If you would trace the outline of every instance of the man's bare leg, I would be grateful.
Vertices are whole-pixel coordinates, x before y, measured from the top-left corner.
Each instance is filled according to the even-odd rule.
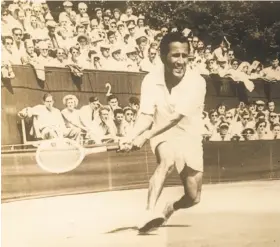
[[[202,185],[203,172],[196,171],[186,166],[180,174],[180,178],[183,184],[184,188],[184,195],[178,200],[174,202],[170,203],[167,204],[164,213],[166,220],[176,211],[180,209],[182,209],[189,208],[199,203],[200,201]]]
[[[159,144],[158,148],[157,146],[157,151],[160,159],[160,163],[156,169],[154,173],[149,182],[149,186],[147,202],[147,210],[152,210],[154,209],[163,189],[164,183],[167,177],[172,171],[174,167],[174,156],[172,150],[165,141],[164,143]]]

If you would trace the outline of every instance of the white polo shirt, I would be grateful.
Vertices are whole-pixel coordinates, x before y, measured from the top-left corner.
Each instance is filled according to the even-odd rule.
[[[167,131],[151,139],[151,147],[154,152],[158,144],[165,141],[169,142],[175,150],[180,149],[182,150],[187,149],[184,155],[190,156],[191,150],[202,156],[202,136],[204,129],[204,123],[202,118],[206,91],[206,83],[203,77],[199,75],[196,71],[191,70],[187,70],[184,77],[178,85],[172,88],[171,93],[170,94],[165,84],[164,71],[164,66],[160,66],[155,70],[147,75],[146,75],[142,83],[141,92],[141,97],[140,112],[147,114],[152,114],[154,119],[153,128],[161,125],[171,119],[172,113],[176,112],[185,116],[178,124]]]

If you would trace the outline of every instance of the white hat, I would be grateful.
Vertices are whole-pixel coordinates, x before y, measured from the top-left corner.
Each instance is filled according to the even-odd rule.
[[[64,7],[73,7],[73,4],[69,1],[65,1],[63,4]]]
[[[261,100],[257,100],[256,103],[256,105],[265,105],[265,102]]]
[[[100,48],[109,49],[111,48],[110,45],[106,44],[108,43],[102,42],[104,43],[100,44]]]
[[[132,45],[126,47],[126,54],[133,53],[133,52],[137,52],[137,51],[135,46],[130,46]]]
[[[182,33],[184,37],[188,37],[188,36],[192,31],[190,29],[186,28],[182,31]]]
[[[54,29],[57,25],[55,21],[51,20],[49,21],[47,21],[46,24],[47,27],[54,27]]]
[[[76,96],[74,95],[67,95],[62,99],[64,100],[62,100],[64,105],[68,104],[67,103],[67,100],[72,99],[73,99],[75,107],[77,107],[79,101],[78,100]]]
[[[87,9],[87,4],[83,2],[82,2],[78,4],[78,9],[82,9],[80,8],[84,9]]]
[[[116,51],[120,51],[123,49],[119,46],[115,46],[111,48],[111,54],[115,53]]]

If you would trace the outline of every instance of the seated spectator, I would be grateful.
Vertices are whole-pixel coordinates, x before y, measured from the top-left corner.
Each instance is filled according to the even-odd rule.
[[[232,136],[231,135],[228,131],[229,130],[229,126],[228,123],[222,122],[221,122],[218,127],[218,131],[213,133],[214,134],[210,137],[210,141],[230,141]]]
[[[67,55],[64,49],[62,48],[58,48],[55,53],[55,58],[53,62],[53,66],[58,67],[65,67],[67,64]]]
[[[79,35],[77,38],[77,40],[78,44],[77,44],[80,50],[80,58],[83,62],[84,61],[87,59],[89,50],[89,46],[88,37],[85,35]]]
[[[94,96],[93,96],[89,98],[89,102],[88,105],[82,106],[80,110],[79,109],[80,115],[80,119],[82,126],[86,127],[85,128],[90,130],[93,129],[93,122],[94,120],[99,121],[99,110],[101,106],[101,104],[98,98]]]
[[[208,125],[206,127],[208,131],[208,134],[211,136],[216,134],[218,130],[218,126],[219,126],[221,122],[220,122],[218,113],[217,111],[213,109],[214,110],[210,110],[209,115],[209,120],[210,120]]]
[[[137,51],[135,47],[133,46],[128,46],[126,50],[127,60],[127,70],[131,72],[139,72],[139,67],[137,61]]]
[[[65,17],[68,21],[70,25],[71,24],[73,20],[73,13],[72,14],[72,18],[70,17],[71,13],[72,12],[73,12],[72,7],[73,7],[73,5],[70,1],[66,1],[63,3],[64,11],[65,12],[61,12],[59,16],[59,19],[64,19]]]
[[[261,112],[265,113],[265,102],[261,100],[257,100],[259,101],[256,101],[256,110],[258,113]]]
[[[41,43],[40,41],[39,48],[39,55],[37,61],[38,65],[42,66],[44,68],[46,66],[51,66],[53,63],[53,59],[54,58],[50,57],[49,52],[49,48],[47,43],[43,41]]]
[[[122,49],[120,47],[116,46],[111,48],[112,55],[112,59],[110,63],[109,65],[108,63],[108,69],[112,70],[113,71],[126,71],[126,64],[125,62],[121,60],[121,53]]]
[[[241,134],[242,136],[240,140],[243,141],[247,141],[256,140],[256,134],[253,128],[245,128],[242,132]]]
[[[109,70],[107,66],[108,62],[111,62],[110,50],[111,48],[108,44],[104,43],[103,42],[100,46],[101,56],[101,65],[103,69]]]
[[[225,119],[224,120],[227,109],[226,105],[223,103],[222,103],[218,105],[216,109],[218,113],[220,120],[222,121],[226,120]]]
[[[52,95],[47,93],[43,97],[43,105],[38,105],[34,107],[29,107],[25,108],[21,111],[20,111],[18,115],[23,118],[30,117],[34,116],[33,121],[33,125],[34,129],[33,134],[36,133],[35,136],[36,138],[49,139],[61,137],[67,137],[68,132],[66,129],[65,124],[60,111],[56,108],[53,107],[54,101]]]
[[[114,121],[116,128],[116,136],[121,137],[123,137],[125,135],[124,128],[124,113],[122,109],[115,109],[114,112]]]
[[[263,72],[261,72],[266,79],[271,81],[278,80],[279,82],[280,78],[280,71],[279,60],[277,56],[273,56],[270,60],[271,62],[271,66],[266,68],[261,71]]]
[[[248,110],[250,115],[250,121],[255,121],[255,119],[257,115],[258,111],[257,113],[256,104],[255,102],[250,102],[248,106]]]
[[[30,18],[30,22],[28,24],[26,28],[28,33],[30,34],[32,39],[44,39],[48,37],[48,32],[46,28],[41,27],[40,23],[35,15],[32,15],[28,18]]]
[[[143,59],[140,63],[139,65],[140,69],[140,71],[149,72],[151,72],[154,68],[155,70],[156,62],[157,50],[154,48],[150,47],[148,50],[148,57]]]
[[[113,10],[113,17],[116,22],[119,22],[120,20],[121,15],[121,11],[117,8]]]
[[[11,36],[7,36],[3,38],[2,55],[2,65],[20,65],[21,63],[20,57],[18,57],[18,55],[14,51],[13,46],[14,48],[14,40]]]
[[[111,46],[111,47],[115,45],[116,45],[117,41],[116,39],[115,32],[111,30],[110,29],[107,33],[107,37],[109,46]]]
[[[273,137],[270,131],[267,130],[267,122],[264,120],[260,120],[256,123],[255,127],[258,141],[259,140],[268,140],[273,139]]]
[[[33,41],[30,39],[28,39],[24,41],[25,46],[26,50],[26,56],[21,58],[22,63],[23,65],[30,64],[35,64],[37,61],[38,57],[35,51],[35,49]]]
[[[143,32],[138,32],[137,37],[136,35],[135,40],[137,45],[138,53],[139,58],[142,59],[146,58],[148,53],[148,40],[144,32],[142,33]]]
[[[272,139],[280,139],[280,124],[278,123],[274,123],[276,124],[273,124],[271,128],[272,132]]]
[[[250,116],[248,111],[246,110],[240,114],[240,121],[238,121],[234,124],[233,129],[233,135],[239,135],[237,136],[241,137],[242,131],[246,128],[254,128],[255,124],[253,121],[250,121]]]
[[[119,102],[117,96],[116,96],[112,94],[113,95],[108,96],[107,98],[108,108],[110,112],[110,118],[113,119],[114,119],[114,112],[116,109],[120,109]]]
[[[271,129],[274,124],[279,123],[280,123],[279,118],[279,117],[275,112],[271,112],[270,114],[269,112],[268,119],[269,126],[267,126]]]
[[[94,50],[90,50],[88,54],[89,59],[84,66],[84,68],[89,69],[100,70],[102,69],[101,60],[101,55]]]
[[[273,101],[269,101],[267,104],[268,108],[268,112],[270,113],[275,112],[275,102]]]
[[[87,13],[87,8],[88,10],[87,4],[83,2],[80,2],[78,5],[78,14],[76,16],[76,24],[81,24],[81,20],[83,16],[83,15]]]
[[[72,46],[69,51],[69,57],[67,63],[70,64],[75,64],[81,66],[80,53],[80,48],[75,46]]]
[[[14,43],[13,44],[12,50],[13,56],[16,56],[19,60],[19,64],[21,64],[20,59],[21,57],[26,56],[26,52],[25,48],[23,40],[22,42],[23,37],[23,33],[22,29],[18,28],[13,28],[12,31]]]
[[[66,135],[67,137],[75,140],[80,142],[81,135],[82,131],[86,132],[86,129],[82,127],[80,120],[80,115],[78,110],[76,109],[78,105],[78,100],[76,96],[72,95],[66,95],[63,99],[63,104],[64,104],[66,108],[64,108],[61,112],[62,115],[65,123],[66,129]]]
[[[123,109],[124,115],[124,136],[125,136],[133,130],[135,116],[135,112],[132,108],[128,107],[126,107]]]
[[[233,59],[232,61],[231,59],[231,64],[230,69],[237,70],[239,66],[239,61],[237,59]]]
[[[96,139],[96,143],[101,143],[102,140],[116,140],[116,132],[113,120],[110,117],[110,111],[109,107],[103,106],[99,108],[99,120],[94,120],[94,131],[98,139]]]

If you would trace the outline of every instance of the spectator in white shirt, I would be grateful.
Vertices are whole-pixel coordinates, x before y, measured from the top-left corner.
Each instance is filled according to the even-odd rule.
[[[141,61],[139,66],[141,71],[149,72],[153,70],[155,68],[156,64],[156,59],[155,59],[157,55],[157,50],[154,48],[150,47],[148,50],[148,57],[144,59]]]
[[[213,109],[214,110],[210,110],[209,115],[209,120],[210,120],[208,124],[206,126],[209,135],[212,136],[212,135],[217,133],[219,124],[220,124],[219,115],[217,111]]]
[[[134,121],[136,112],[131,108],[130,107],[126,107],[123,109],[124,115],[124,136],[125,136],[131,131],[132,131],[134,125]]]
[[[64,49],[62,48],[58,48],[55,53],[55,58],[53,62],[53,66],[58,67],[65,67],[67,64],[67,55]]]
[[[255,127],[257,135],[258,140],[268,140],[273,139],[272,133],[268,130],[267,122],[264,120],[260,120],[256,123]]]
[[[240,114],[240,121],[236,122],[233,127],[233,135],[237,135],[237,136],[241,137],[241,135],[242,131],[246,128],[254,128],[255,123],[252,121],[250,121],[250,116],[248,111],[244,111],[244,112]]]
[[[280,81],[280,73],[279,58],[277,56],[273,56],[270,60],[271,66],[266,68],[262,70],[263,76],[267,79],[273,81],[277,80]]]
[[[222,122],[221,122],[218,127],[218,131],[214,133],[213,134],[210,138],[210,141],[230,141],[232,137],[228,130],[229,130],[229,126],[228,123]]]
[[[273,139],[280,139],[280,124],[278,123],[276,123],[272,125],[272,133]]]
[[[67,18],[69,23],[72,23],[70,16],[70,14],[72,11],[73,4],[69,1],[66,1],[63,3],[64,11],[65,12],[61,12],[59,16],[59,19],[65,18],[66,17]]]
[[[121,13],[121,11],[120,10],[116,8],[116,9],[113,10],[113,17],[116,22],[120,21]]]
[[[35,49],[33,41],[30,39],[28,39],[24,41],[25,46],[26,50],[26,56],[21,58],[22,64],[26,65],[27,64],[35,64],[37,62],[38,56],[35,51]]]
[[[13,28],[12,30],[14,42],[13,47],[13,55],[17,57],[20,60],[21,57],[26,55],[26,53],[24,43],[22,40],[23,38],[23,33],[22,29],[18,28]]]
[[[19,116],[23,118],[27,116],[30,117],[34,116],[33,123],[34,128],[38,134],[37,138],[48,139],[56,138],[60,137],[67,136],[67,133],[64,121],[60,111],[57,108],[53,107],[54,101],[52,95],[47,93],[43,97],[43,105],[38,105],[34,107],[28,107],[19,112]]]

